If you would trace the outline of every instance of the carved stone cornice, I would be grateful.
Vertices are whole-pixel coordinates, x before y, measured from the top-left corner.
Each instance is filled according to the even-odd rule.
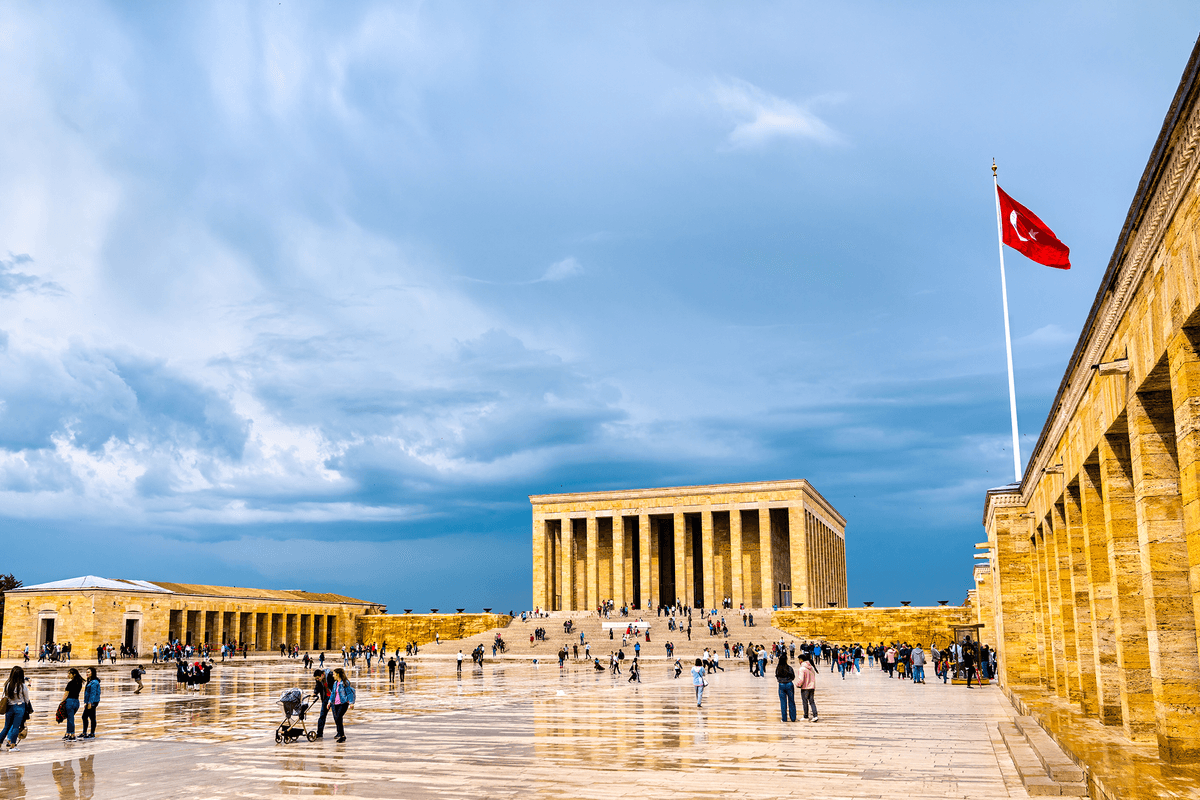
[[[1083,354],[1073,362],[1070,375],[1059,395],[1023,477],[1021,491],[1023,505],[1028,503],[1059,442],[1064,436],[1095,373],[1091,366],[1101,362],[1121,321],[1129,310],[1143,280],[1147,275],[1174,217],[1195,180],[1200,163],[1200,104],[1193,103],[1142,217],[1136,224],[1136,231],[1116,274],[1114,283],[1094,315],[1088,337],[1078,351]]]

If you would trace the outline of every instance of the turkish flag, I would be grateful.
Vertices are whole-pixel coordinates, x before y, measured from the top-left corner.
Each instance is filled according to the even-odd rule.
[[[1057,238],[1047,225],[1029,210],[1013,199],[997,186],[1001,216],[1002,238],[1003,243],[1011,247],[1037,263],[1047,266],[1062,269],[1070,269],[1069,248]]]

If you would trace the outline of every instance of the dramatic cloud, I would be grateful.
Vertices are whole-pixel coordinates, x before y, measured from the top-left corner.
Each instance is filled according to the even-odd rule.
[[[1036,436],[1190,46],[1187,5],[1088,17],[1036,7],[1013,10],[1011,25],[971,7],[864,11],[844,6],[536,6],[367,2],[338,5],[10,5],[0,19],[0,103],[6,110],[0,162],[0,512],[9,570],[28,582],[88,574],[348,590],[395,606],[523,606],[529,602],[529,493],[797,477],[809,478],[848,518],[851,600],[960,599],[968,587],[983,489],[1009,480],[1008,413],[989,162],[1006,151],[1021,198],[1052,217],[1078,264],[1069,274],[1010,262],[1009,283],[1024,439]],[[1018,24],[1033,9],[1053,48]],[[991,53],[1013,52],[1001,72]]]

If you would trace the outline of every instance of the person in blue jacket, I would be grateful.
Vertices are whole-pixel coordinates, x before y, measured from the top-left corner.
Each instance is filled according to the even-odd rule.
[[[95,667],[89,667],[87,680],[84,690],[84,709],[82,715],[82,739],[91,739],[95,738],[97,707],[100,701],[101,693],[101,685]]]

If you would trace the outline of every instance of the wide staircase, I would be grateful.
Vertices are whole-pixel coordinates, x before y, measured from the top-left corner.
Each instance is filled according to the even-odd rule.
[[[586,643],[591,643],[591,656],[606,659],[610,651],[621,649],[624,626],[639,620],[650,623],[650,641],[631,637],[624,649],[627,658],[633,658],[633,642],[641,641],[641,658],[667,659],[665,643],[669,641],[675,645],[675,657],[697,658],[706,646],[723,648],[724,636],[709,636],[706,618],[698,611],[693,612],[691,642],[687,637],[685,617],[683,621],[684,630],[669,631],[667,616],[639,617],[635,612],[624,618],[616,613],[606,620],[595,612],[567,611],[550,613],[545,617],[528,619],[523,623],[518,615],[509,625],[459,640],[444,640],[439,644],[430,643],[421,647],[420,656],[454,657],[460,648],[466,656],[479,644],[484,645],[486,659],[492,659],[491,646],[498,632],[508,647],[503,657],[522,659],[556,660],[558,651],[565,645],[573,658],[575,644],[579,646],[580,659],[585,651],[580,639],[581,632]],[[755,627],[743,627],[740,611],[730,611],[725,614],[731,648],[734,643],[762,643],[783,639],[790,642],[796,638],[770,626],[771,609],[753,609]],[[546,639],[530,641],[530,637],[538,627],[545,630]],[[564,623],[569,619],[574,624],[570,633],[564,632]],[[612,639],[605,623],[622,626],[612,630]]]

